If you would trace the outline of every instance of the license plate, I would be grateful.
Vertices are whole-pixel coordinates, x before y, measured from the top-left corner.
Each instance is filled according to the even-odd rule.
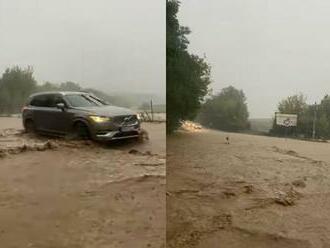
[[[123,126],[125,127],[121,127],[121,131],[124,132],[134,131],[136,129],[132,126],[133,127],[127,127]]]

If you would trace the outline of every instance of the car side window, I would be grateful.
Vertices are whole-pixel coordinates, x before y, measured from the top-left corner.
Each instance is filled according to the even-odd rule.
[[[32,100],[30,104],[32,106],[41,107],[45,107],[46,105],[46,101],[47,99],[45,95],[37,95],[39,96],[35,96]]]
[[[45,105],[47,105],[44,107],[56,107],[54,103],[54,101],[55,95],[46,95],[46,101]]]
[[[62,103],[66,106],[67,106],[67,105],[64,99],[63,100],[63,96],[59,95],[55,95],[54,98],[54,106],[55,108],[57,104]]]
[[[55,107],[54,100],[54,95],[48,94],[50,95],[39,95],[34,97],[31,102],[31,106],[42,107]]]

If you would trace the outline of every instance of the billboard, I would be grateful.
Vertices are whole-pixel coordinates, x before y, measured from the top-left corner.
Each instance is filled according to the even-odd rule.
[[[297,114],[289,114],[275,113],[276,120],[276,124],[280,126],[290,127],[297,126]]]

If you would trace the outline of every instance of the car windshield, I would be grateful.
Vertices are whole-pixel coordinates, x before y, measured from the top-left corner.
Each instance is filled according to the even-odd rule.
[[[100,106],[105,105],[99,100],[97,100],[88,95],[82,94],[74,94],[70,95],[67,95],[66,98],[69,103],[72,107],[87,107]]]
[[[98,104],[103,105],[111,105],[109,103],[93,95],[88,95],[88,97],[92,100],[97,102]]]

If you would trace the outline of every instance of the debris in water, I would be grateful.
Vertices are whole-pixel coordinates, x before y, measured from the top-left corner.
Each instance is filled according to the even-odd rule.
[[[248,185],[244,186],[244,192],[248,194],[252,193],[254,190],[254,189],[253,185]]]
[[[293,180],[292,185],[293,185],[297,187],[305,188],[306,187],[306,183],[303,181],[305,180],[299,179],[294,181]]]
[[[130,154],[137,155],[147,156],[151,156],[153,155],[150,151],[142,152],[135,149],[130,149],[128,153]]]
[[[275,193],[276,195],[274,199],[275,203],[277,203],[284,206],[290,206],[295,205],[295,202],[299,197],[298,193],[291,189],[289,192],[277,191]]]
[[[224,191],[223,194],[226,198],[230,198],[236,196],[236,193],[230,190],[226,190],[228,191]]]
[[[142,152],[139,152],[139,151],[135,149],[132,149],[127,153],[131,154],[135,154],[133,155],[137,154],[140,154]]]
[[[0,158],[2,158],[6,156],[8,154],[19,154],[28,151],[43,151],[48,150],[55,149],[58,147],[55,143],[51,141],[47,141],[47,142],[40,144],[31,144],[33,145],[27,144],[22,144],[10,147],[8,147],[0,148]]]
[[[232,225],[232,215],[230,214],[224,213],[224,214],[216,216],[213,216],[212,221],[213,222],[212,225],[218,229],[223,229],[228,226]]]
[[[3,158],[7,155],[4,151],[0,150],[0,158]]]

